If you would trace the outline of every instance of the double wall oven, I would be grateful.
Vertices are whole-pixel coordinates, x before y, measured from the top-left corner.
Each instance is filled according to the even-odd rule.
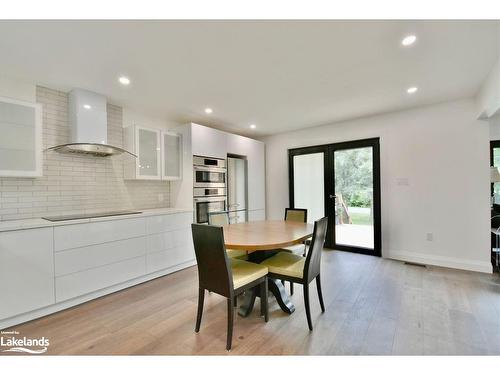
[[[208,217],[210,212],[217,212],[226,211],[227,207],[227,194],[226,185],[227,177],[226,160],[197,156],[193,156],[193,179],[194,183],[193,190],[195,219],[196,223],[208,223]]]

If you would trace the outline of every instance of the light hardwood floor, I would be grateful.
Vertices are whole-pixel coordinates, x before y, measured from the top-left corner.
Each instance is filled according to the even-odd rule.
[[[180,354],[225,354],[233,355],[254,354],[381,355],[394,354],[435,355],[458,354],[500,354],[500,280],[499,276],[431,267],[423,268],[385,259],[337,251],[325,250],[323,256],[322,275],[326,312],[321,314],[314,283],[311,284],[313,332],[308,332],[301,288],[298,284],[292,298],[297,308],[291,316],[281,312],[274,298],[270,297],[270,321],[266,324],[258,314],[258,302],[249,318],[235,317],[233,351],[225,352],[226,322],[226,304],[223,297],[207,293],[201,331],[194,334],[197,298],[197,273],[194,267],[16,327],[21,334],[30,337],[46,336],[50,339],[48,354],[148,354],[157,355]]]

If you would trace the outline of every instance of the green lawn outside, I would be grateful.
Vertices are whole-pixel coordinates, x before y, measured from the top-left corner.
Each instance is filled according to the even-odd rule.
[[[352,220],[352,224],[363,225],[372,225],[372,223],[370,219],[370,215],[369,214],[361,213],[350,213],[350,216]]]

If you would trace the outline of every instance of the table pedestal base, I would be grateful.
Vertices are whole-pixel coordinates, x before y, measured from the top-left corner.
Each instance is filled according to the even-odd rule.
[[[286,313],[291,314],[295,311],[295,307],[289,298],[281,281],[276,279],[268,278],[268,285],[269,289],[275,297],[281,309]],[[256,297],[260,297],[260,290],[258,286],[247,291],[245,294],[244,302],[240,307],[238,314],[243,317],[247,317],[253,309],[255,302]],[[263,312],[261,308],[261,315],[263,315]]]

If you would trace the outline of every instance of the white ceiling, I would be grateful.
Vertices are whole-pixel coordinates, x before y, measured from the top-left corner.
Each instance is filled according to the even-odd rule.
[[[485,77],[494,64],[498,51],[498,23],[493,21],[191,21],[45,21],[1,21],[0,26],[0,73],[51,87],[66,90],[76,87],[86,88],[106,95],[110,102],[129,107],[135,111],[174,122],[194,121],[245,134],[260,136],[357,117],[475,95]],[[399,41],[409,33],[417,34],[418,40],[412,47],[403,48]],[[116,80],[122,74],[129,76],[133,83],[128,87],[122,87]],[[419,86],[418,93],[411,96],[405,93],[409,86]],[[215,111],[209,116],[202,110],[209,106]],[[255,132],[248,128],[250,123],[258,124]]]

